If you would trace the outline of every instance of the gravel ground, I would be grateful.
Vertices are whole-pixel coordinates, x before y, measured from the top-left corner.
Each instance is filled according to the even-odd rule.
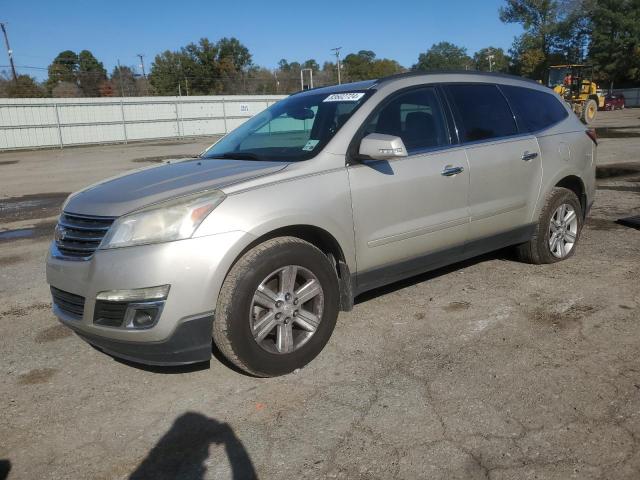
[[[490,479],[640,479],[640,285],[640,230],[625,225],[625,218],[640,215],[640,110],[599,113],[602,137],[597,199],[574,258],[552,266],[531,266],[514,261],[509,251],[501,251],[361,295],[352,313],[341,313],[333,337],[322,354],[300,373],[274,379],[256,379],[238,373],[215,358],[209,364],[185,368],[142,368],[115,360],[91,348],[59,324],[51,314],[43,263],[55,216],[64,195],[98,179],[171,155],[186,156],[199,152],[209,141],[74,148],[67,150],[0,154],[0,376],[0,479],[7,471],[10,479],[233,478]]]

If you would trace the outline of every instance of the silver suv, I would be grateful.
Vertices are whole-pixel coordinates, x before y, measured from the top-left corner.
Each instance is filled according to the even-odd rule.
[[[555,93],[536,83],[509,76],[477,73],[404,74],[405,75],[306,91],[282,100],[243,124],[197,157],[152,167],[98,183],[70,196],[63,208],[47,261],[47,278],[52,290],[54,314],[81,337],[110,355],[148,364],[182,364],[210,360],[213,342],[235,366],[259,377],[284,374],[307,364],[323,349],[333,331],[339,311],[352,309],[354,296],[364,291],[499,248],[514,245],[521,259],[536,264],[557,262],[574,254],[583,223],[594,197],[596,140]]]

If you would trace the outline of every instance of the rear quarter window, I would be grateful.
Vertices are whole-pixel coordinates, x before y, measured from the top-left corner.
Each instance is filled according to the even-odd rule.
[[[531,133],[545,129],[567,118],[568,113],[562,104],[554,95],[537,90],[521,87],[502,85],[500,87],[517,115],[521,128],[526,131]]]

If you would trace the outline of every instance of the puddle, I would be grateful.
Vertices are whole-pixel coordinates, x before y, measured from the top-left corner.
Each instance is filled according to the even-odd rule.
[[[640,131],[638,131],[638,127],[618,127],[614,128],[610,127],[606,127],[604,128],[596,128],[596,133],[598,138],[640,138]],[[626,131],[626,129],[632,129],[636,131]]]
[[[159,163],[163,162],[167,160],[179,160],[187,158],[196,158],[196,156],[192,154],[176,154],[174,155],[152,156],[133,159],[132,162],[139,163]]]
[[[48,193],[25,195],[18,197],[0,198],[0,222],[9,222],[19,220],[26,220],[44,218],[59,214],[62,204],[69,194],[68,192],[54,192]]]
[[[44,222],[35,225],[32,227],[1,231],[0,232],[0,243],[3,243],[23,239],[38,239],[44,237],[48,237],[52,238],[56,223],[57,222]]]
[[[28,238],[33,236],[35,232],[35,228],[26,228],[22,229],[11,230],[0,232],[0,241],[5,241],[23,238]]]
[[[9,160],[7,161],[0,161],[0,166],[6,165],[10,165],[19,163],[19,160]]]
[[[640,173],[640,163],[634,162],[630,162],[628,163],[623,163],[599,165],[596,168],[596,178],[600,179],[607,178],[623,177]]]

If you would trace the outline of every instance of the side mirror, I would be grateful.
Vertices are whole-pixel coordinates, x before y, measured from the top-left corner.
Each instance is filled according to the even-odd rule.
[[[394,158],[403,157],[407,157],[407,151],[401,138],[396,136],[376,133],[371,133],[362,139],[359,149],[359,156],[376,160],[386,160]]]

